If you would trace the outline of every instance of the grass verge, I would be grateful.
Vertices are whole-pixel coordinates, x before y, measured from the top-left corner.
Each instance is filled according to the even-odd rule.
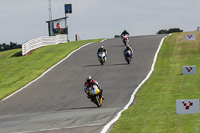
[[[200,68],[200,32],[186,32],[188,33],[175,33],[165,39],[161,49],[159,53],[155,67],[155,69],[150,78],[140,89],[136,95],[135,104],[125,111],[123,112],[121,117],[116,123],[111,133],[196,133],[200,132],[200,113],[190,114],[176,114],[176,100],[185,99],[200,99],[200,71],[198,71],[198,68]],[[182,75],[182,66],[190,66],[196,64],[197,70],[197,74]],[[185,41],[185,34],[191,34],[195,34],[197,40],[191,41]]]
[[[1,100],[12,93],[29,83],[31,81],[35,79],[49,68],[58,62],[65,57],[74,50],[85,44],[89,43],[90,42],[97,42],[103,40],[101,39],[96,39],[94,40],[87,40],[74,42],[70,42],[56,45],[52,45],[41,48],[35,51],[30,55],[26,56],[20,56],[22,51],[20,50],[22,49],[7,50],[9,51],[0,52],[0,100]]]

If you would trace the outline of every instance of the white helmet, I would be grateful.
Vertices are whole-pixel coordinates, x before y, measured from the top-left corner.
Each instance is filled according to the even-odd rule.
[[[87,82],[90,83],[92,79],[92,77],[91,76],[87,76],[86,79]]]

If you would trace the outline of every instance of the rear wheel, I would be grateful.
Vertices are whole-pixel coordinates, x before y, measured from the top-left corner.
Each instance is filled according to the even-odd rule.
[[[127,44],[127,43],[126,39],[123,39],[124,46],[128,45]]]

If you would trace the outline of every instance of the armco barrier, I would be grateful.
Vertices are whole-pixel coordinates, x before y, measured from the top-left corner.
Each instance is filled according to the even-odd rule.
[[[46,37],[48,36],[41,37],[27,41],[26,43],[22,44],[22,53],[23,57],[25,55],[32,50],[36,49],[40,47],[50,45],[68,42],[68,40],[67,35],[62,34],[58,34],[60,35],[54,36]]]

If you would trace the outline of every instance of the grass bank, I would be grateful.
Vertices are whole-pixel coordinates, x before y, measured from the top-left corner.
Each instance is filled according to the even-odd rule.
[[[161,49],[159,53],[155,67],[155,69],[150,78],[140,89],[136,95],[135,104],[130,107],[130,108],[122,113],[122,115],[115,125],[111,133],[196,133],[200,132],[200,113],[190,114],[185,114],[181,115],[176,113],[176,100],[185,99],[200,99],[200,70],[199,72],[200,64],[200,32],[187,32],[188,33],[175,33],[165,39]],[[197,74],[186,75],[182,75],[182,66],[189,66],[191,65],[196,65],[197,69]],[[185,41],[185,34],[189,34],[191,33],[195,33],[196,40],[192,41]]]
[[[97,42],[103,40],[101,39],[97,39],[95,40],[87,40],[74,42],[70,42],[56,45],[47,46],[39,49],[35,51],[30,55],[26,56],[20,56],[22,51],[23,50],[19,49],[9,50],[4,52],[0,52],[0,100],[1,100],[12,93],[29,83],[31,81],[35,79],[49,68],[58,62],[65,57],[74,50],[85,44],[89,43],[90,42]]]

